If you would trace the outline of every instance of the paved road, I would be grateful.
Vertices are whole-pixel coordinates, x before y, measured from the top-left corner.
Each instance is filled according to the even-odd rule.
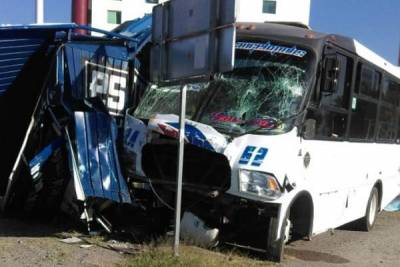
[[[335,230],[334,233],[325,233],[314,237],[312,241],[297,241],[287,246],[285,258],[281,265],[285,267],[300,266],[308,266],[312,267],[317,266],[393,266],[400,267],[400,212],[394,213],[384,212],[379,215],[374,229],[370,232],[360,232],[347,229],[339,230]]]

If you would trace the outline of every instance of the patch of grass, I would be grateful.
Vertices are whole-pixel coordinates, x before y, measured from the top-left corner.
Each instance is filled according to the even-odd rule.
[[[275,264],[267,261],[263,261],[251,258],[247,255],[241,254],[235,251],[230,251],[222,253],[220,252],[204,249],[198,247],[187,245],[180,246],[180,257],[174,257],[171,246],[162,245],[157,247],[154,247],[134,257],[130,257],[126,262],[116,265],[119,267],[192,267],[221,267],[219,266],[235,267],[239,266],[246,267],[269,266],[276,266]]]
[[[59,249],[54,252],[47,255],[49,261],[52,261],[53,263],[62,264],[67,258],[68,254],[60,249]]]

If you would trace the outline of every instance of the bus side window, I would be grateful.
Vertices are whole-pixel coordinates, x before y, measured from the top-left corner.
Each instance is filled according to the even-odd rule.
[[[382,78],[382,74],[369,64],[360,62],[357,68],[357,80],[353,97],[351,101],[351,120],[349,132],[349,138],[362,141],[374,141],[376,128],[378,124],[378,139],[382,139],[384,141],[390,141],[387,139],[394,139],[394,136],[384,128],[391,125],[390,118],[391,116],[390,105],[388,105],[388,109],[381,107],[381,113],[377,121],[380,91]]]
[[[314,131],[312,134],[308,133],[308,138],[310,139],[315,137],[319,137],[324,139],[328,138],[337,139],[345,137],[347,122],[347,114],[331,111],[324,109],[320,110],[309,110],[307,116],[307,123],[309,124],[313,123]]]
[[[328,56],[324,61],[324,66],[321,87],[320,89],[321,93],[320,105],[324,105],[333,106],[339,108],[348,108],[352,74],[353,65],[353,61],[347,57],[341,54],[337,54],[334,56]]]
[[[393,142],[400,143],[400,126],[397,125],[400,124],[400,121],[397,116],[400,97],[400,83],[396,82],[392,79],[388,77],[385,77],[382,88],[381,99],[379,105],[379,112],[377,138],[377,142]]]
[[[370,67],[365,64],[360,63],[358,67],[357,84],[355,88],[355,92],[362,95],[373,98],[374,99],[379,99],[380,88],[381,80],[381,74],[377,71]]]
[[[373,140],[374,138],[376,122],[377,110],[377,104],[369,101],[354,97],[352,105],[351,122],[349,136],[351,139],[366,140]]]
[[[308,112],[307,119],[315,121],[315,134],[316,138],[328,139],[342,139],[346,136],[347,118],[350,92],[353,73],[353,59],[338,53],[336,54],[327,56],[324,61],[324,65],[320,88],[320,99],[316,108],[311,108]]]

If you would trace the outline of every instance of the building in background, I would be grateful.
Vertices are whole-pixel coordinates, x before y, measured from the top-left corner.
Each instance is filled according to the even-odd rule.
[[[307,25],[309,24],[310,10],[310,0],[238,0],[238,21],[245,22],[283,21],[297,22]],[[142,16],[147,13],[151,13],[154,5],[167,0],[92,0],[89,6],[90,10],[90,22],[92,26],[101,29],[110,30],[127,20],[131,20]]]
[[[268,21],[291,22],[295,22],[300,23],[305,25],[309,25],[310,11],[311,0],[239,0],[238,7],[238,21],[245,22],[263,22]]]
[[[163,2],[163,0],[91,0],[89,5],[90,23],[92,27],[98,28],[106,30],[111,30],[117,26],[125,21],[130,20],[141,17],[145,14],[151,13],[154,5]]]

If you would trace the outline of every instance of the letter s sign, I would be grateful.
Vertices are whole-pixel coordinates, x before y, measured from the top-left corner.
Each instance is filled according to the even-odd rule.
[[[127,84],[128,72],[123,70],[110,68],[104,66],[91,63],[87,62],[87,70],[90,75],[88,82],[88,91],[90,97],[94,97],[98,96],[103,102],[109,110],[111,115],[118,115],[124,110],[126,103],[127,88]]]

